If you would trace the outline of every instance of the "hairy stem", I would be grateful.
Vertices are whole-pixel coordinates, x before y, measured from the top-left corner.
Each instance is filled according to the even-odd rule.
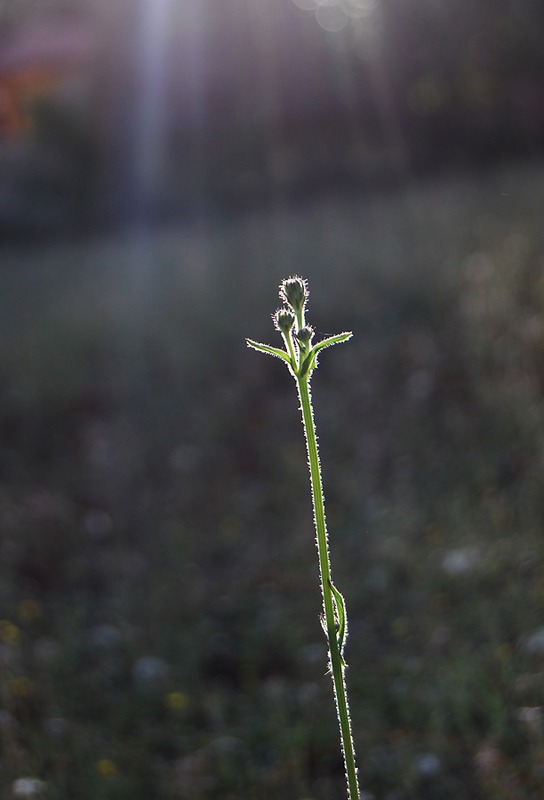
[[[335,613],[335,602],[332,587],[332,582],[322,482],[315,424],[308,375],[302,377],[298,375],[296,380],[301,406],[302,416],[307,448],[319,564],[325,628],[328,642],[330,666],[336,703],[348,790],[349,800],[359,800],[359,791],[345,676],[345,666],[337,633],[337,617]]]
[[[305,308],[308,297],[308,283],[298,276],[293,276],[282,281],[279,288],[280,299],[286,304],[273,315],[274,326],[282,335],[287,349],[282,350],[247,338],[246,343],[254,349],[280,358],[285,361],[297,384],[307,448],[318,555],[323,607],[322,620],[328,642],[329,666],[333,683],[348,790],[348,800],[360,800],[348,702],[344,671],[346,666],[343,656],[344,646],[347,634],[347,620],[344,599],[332,582],[321,473],[310,389],[310,377],[317,364],[318,353],[331,346],[348,340],[353,335],[349,331],[334,335],[312,345],[314,329],[305,325]]]

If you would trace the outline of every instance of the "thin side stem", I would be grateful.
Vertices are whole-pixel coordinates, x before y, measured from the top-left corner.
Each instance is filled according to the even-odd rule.
[[[297,375],[297,384],[300,401],[309,462],[312,496],[323,604],[324,622],[328,642],[331,673],[339,723],[341,743],[344,759],[349,800],[359,800],[359,791],[346,685],[344,673],[345,667],[338,642],[334,600],[331,588],[331,571],[322,482],[316,432],[308,376],[302,378]]]

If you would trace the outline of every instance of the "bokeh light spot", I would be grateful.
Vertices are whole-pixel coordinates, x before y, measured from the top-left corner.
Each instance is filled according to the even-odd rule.
[[[349,19],[343,7],[336,5],[320,5],[316,12],[316,19],[321,28],[329,32],[338,32],[344,29],[348,23]]]
[[[318,6],[317,0],[293,0],[293,2],[296,6],[302,10],[307,11],[315,11]]]
[[[377,0],[345,0],[345,7],[347,14],[351,17],[365,17],[370,15],[374,11],[378,4]]]

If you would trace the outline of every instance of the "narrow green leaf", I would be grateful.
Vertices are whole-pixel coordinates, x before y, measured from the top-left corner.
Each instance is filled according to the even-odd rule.
[[[258,351],[266,353],[277,357],[283,359],[291,367],[291,360],[288,354],[284,351],[278,348],[268,345],[261,343],[256,342],[248,338],[246,340],[246,344],[250,347]]]
[[[323,349],[336,344],[349,340],[353,336],[352,332],[345,332],[329,337],[319,342],[312,347],[315,353]]]

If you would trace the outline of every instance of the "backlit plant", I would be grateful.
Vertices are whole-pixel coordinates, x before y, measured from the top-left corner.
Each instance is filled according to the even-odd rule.
[[[325,348],[346,341],[352,336],[351,332],[340,333],[313,344],[314,329],[306,324],[305,315],[308,293],[307,282],[295,275],[282,281],[279,293],[284,305],[273,314],[274,325],[282,336],[286,348],[282,349],[246,339],[248,346],[281,359],[285,362],[296,383],[299,397],[308,456],[323,606],[322,623],[328,645],[330,672],[332,676],[346,776],[349,800],[359,800],[359,793],[345,674],[344,648],[347,636],[347,618],[344,598],[332,581],[323,490],[315,424],[310,389],[310,379],[317,366],[319,353]]]

